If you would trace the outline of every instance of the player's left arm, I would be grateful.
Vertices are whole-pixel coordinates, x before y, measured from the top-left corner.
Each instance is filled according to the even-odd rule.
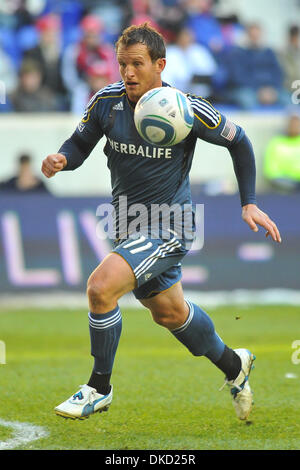
[[[258,225],[262,226],[266,231],[266,237],[271,236],[274,241],[281,243],[281,238],[280,233],[274,221],[264,212],[258,208],[256,204],[247,204],[242,207],[242,218],[249,226],[255,233],[259,230],[257,226]]]
[[[210,103],[203,99],[198,97],[190,97],[191,103],[193,107],[195,116],[193,129],[193,133],[198,137],[208,142],[228,148],[231,156],[238,184],[242,209],[242,217],[252,230],[258,232],[258,225],[263,227],[266,231],[266,236],[271,236],[274,241],[281,242],[280,233],[274,221],[264,212],[257,207],[255,187],[256,179],[256,173],[255,158],[252,144],[242,128],[229,120],[215,109]]]

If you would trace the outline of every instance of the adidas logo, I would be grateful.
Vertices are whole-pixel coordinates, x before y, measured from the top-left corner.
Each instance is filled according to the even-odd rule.
[[[115,110],[120,110],[120,111],[124,109],[123,104],[123,103],[121,100],[120,102],[115,105],[114,105],[112,109]]]
[[[149,279],[152,275],[152,273],[148,273],[144,276],[145,280],[145,281]]]

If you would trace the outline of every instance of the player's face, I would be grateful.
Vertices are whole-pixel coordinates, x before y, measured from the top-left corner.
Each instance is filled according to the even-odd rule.
[[[117,53],[117,57],[119,64],[120,73],[125,85],[126,91],[129,99],[134,102],[137,102],[142,95],[151,89],[162,85],[161,78],[161,73],[165,66],[165,58],[160,58],[153,62],[152,61],[146,45],[139,43],[127,47],[119,46]]]

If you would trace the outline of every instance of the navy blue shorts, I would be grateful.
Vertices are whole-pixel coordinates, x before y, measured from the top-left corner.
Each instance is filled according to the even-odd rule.
[[[185,247],[183,242],[174,236],[167,240],[146,238],[143,234],[138,237],[130,237],[115,244],[113,252],[117,253],[123,257],[131,267],[137,280],[137,287],[133,291],[136,298],[141,299],[149,298],[170,287],[176,283],[181,279],[181,261],[188,251]]]

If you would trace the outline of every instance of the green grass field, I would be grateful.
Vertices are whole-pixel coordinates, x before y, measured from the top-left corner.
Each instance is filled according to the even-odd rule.
[[[223,374],[204,358],[195,358],[168,332],[154,323],[146,310],[123,310],[123,331],[113,373],[114,399],[108,413],[97,414],[84,421],[66,420],[54,414],[53,408],[77,390],[79,385],[88,381],[92,365],[90,353],[87,311],[44,310],[0,311],[0,339],[6,343],[6,365],[0,365],[0,420],[23,422],[45,427],[49,436],[18,447],[18,449],[173,449],[177,450],[214,449],[300,449],[300,366],[292,363],[292,342],[300,338],[300,309],[286,306],[277,307],[221,308],[209,311],[219,334],[230,347],[248,347],[257,357],[250,381],[254,392],[255,404],[248,424],[236,418],[228,389],[218,392],[223,382]],[[0,424],[0,442],[12,438],[13,430]],[[294,378],[286,378],[287,373],[294,374]]]

